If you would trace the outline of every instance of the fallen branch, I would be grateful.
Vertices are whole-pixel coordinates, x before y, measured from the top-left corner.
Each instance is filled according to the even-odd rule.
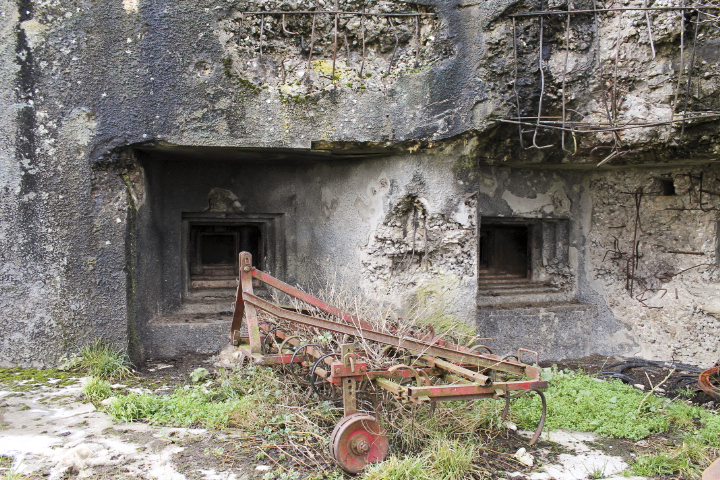
[[[652,388],[651,389],[643,399],[640,403],[638,408],[638,412],[639,414],[643,405],[650,396],[673,375],[676,370],[674,367],[670,372],[660,383],[653,387],[648,376],[648,381],[649,381]],[[646,375],[647,377],[647,372]]]

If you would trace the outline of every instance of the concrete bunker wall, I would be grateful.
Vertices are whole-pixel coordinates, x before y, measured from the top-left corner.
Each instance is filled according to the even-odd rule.
[[[627,353],[638,345],[626,326],[606,308],[602,291],[586,280],[586,239],[589,232],[593,201],[588,184],[591,175],[575,172],[469,166],[462,155],[421,154],[363,158],[316,159],[297,151],[292,162],[270,159],[261,163],[238,154],[232,159],[213,158],[213,151],[199,149],[193,159],[169,151],[137,154],[145,173],[145,201],[137,216],[138,325],[146,357],[168,357],[187,351],[212,351],[226,342],[234,289],[203,300],[187,295],[187,231],[183,229],[184,215],[208,215],[212,218],[279,218],[273,238],[276,262],[267,269],[284,280],[317,289],[335,281],[351,295],[365,295],[392,306],[399,315],[413,315],[419,310],[433,321],[478,331],[494,349],[507,354],[522,346],[537,349],[548,359],[599,353]],[[538,251],[531,269],[536,273],[518,283],[496,285],[478,274],[479,224],[486,218],[530,225],[535,233],[527,241]]]
[[[138,318],[140,335],[147,356],[171,356],[182,351],[212,351],[226,342],[235,288],[218,289],[202,298],[187,292],[187,232],[184,228],[184,218],[232,219],[274,218],[274,234],[267,248],[275,251],[274,262],[266,269],[284,280],[311,288],[324,287],[332,278],[346,286],[351,294],[377,294],[376,278],[369,274],[368,263],[373,234],[395,207],[409,196],[422,196],[434,217],[451,219],[465,214],[463,222],[473,232],[474,210],[468,210],[464,199],[473,196],[473,171],[462,173],[460,179],[453,173],[457,158],[429,155],[388,156],[379,158],[348,158],[320,160],[295,152],[291,162],[269,158],[263,162],[250,160],[241,154],[232,159],[213,159],[212,150],[190,159],[168,152],[137,152],[145,174],[145,200],[138,212],[137,232]],[[469,299],[474,296],[472,261],[469,257],[465,274],[458,276]],[[474,308],[471,300],[462,309],[464,321],[472,323]],[[378,299],[390,301],[400,310],[404,303],[386,293]],[[442,257],[445,245],[436,249]],[[226,201],[217,201],[218,194]]]
[[[421,10],[438,14],[422,19],[420,68],[413,68],[413,38],[403,39],[394,65],[392,49],[369,55],[365,78],[356,75],[358,45],[339,62],[340,82],[328,70],[331,37],[326,36],[305,81],[297,85],[305,58],[298,37],[284,37],[278,16],[270,23],[264,57],[259,59],[258,16],[241,28],[245,3],[178,0],[174,2],[37,2],[0,0],[3,10],[0,67],[0,215],[0,364],[49,365],[96,337],[140,349],[139,338],[152,319],[182,309],[182,271],[176,258],[165,259],[167,246],[182,248],[183,212],[203,213],[214,188],[220,209],[229,208],[236,215],[282,215],[286,241],[286,279],[309,283],[312,277],[330,278],[339,257],[350,260],[343,272],[346,282],[401,307],[420,300],[457,319],[478,319],[481,334],[499,339],[509,351],[534,336],[538,349],[554,356],[630,352],[665,358],[669,353],[698,363],[717,359],[716,318],[715,226],[717,221],[713,166],[718,157],[718,65],[716,24],[704,24],[697,46],[699,66],[682,61],[696,13],[654,13],[657,57],[640,40],[643,11],[604,15],[597,34],[591,34],[591,16],[573,17],[570,38],[563,41],[563,15],[546,22],[546,48],[540,48],[539,16],[519,21],[515,30],[508,14],[535,9],[523,3],[423,0]],[[121,150],[133,145],[141,156],[143,142],[204,148],[252,148],[307,153],[320,150],[327,158],[299,164],[254,160],[255,169],[304,187],[291,202],[282,186],[257,177],[270,204],[253,209],[231,178],[204,170],[217,159],[193,167],[208,189],[186,189],[188,206],[167,212],[181,217],[164,217],[163,194],[179,185],[164,185],[163,171],[146,158],[147,173]],[[483,220],[493,228],[510,227],[527,232],[531,275],[508,292],[478,277]],[[561,114],[564,105],[577,111],[567,119],[587,127],[606,124],[601,99],[617,86],[622,97],[614,123],[641,120],[648,126],[622,132],[622,152],[608,131],[579,133],[563,152],[553,119],[520,135],[556,148],[524,149],[515,125],[497,126],[496,120]],[[642,186],[641,217],[665,229],[651,236],[645,222],[636,241],[632,202]],[[605,157],[628,169],[580,173],[550,169],[592,167]],[[668,186],[653,176],[675,177],[676,199],[648,195]],[[610,88],[602,78],[620,53],[620,80]],[[519,74],[514,76],[513,38],[519,39]],[[365,159],[333,158],[331,153],[365,155]],[[633,256],[632,289],[628,288],[628,257]],[[542,295],[565,306],[539,305]],[[229,191],[246,210],[235,212]],[[188,347],[206,337],[187,335]],[[612,46],[614,38],[622,39],[622,52]],[[523,98],[517,110],[514,87]],[[358,27],[345,25],[351,38]]]

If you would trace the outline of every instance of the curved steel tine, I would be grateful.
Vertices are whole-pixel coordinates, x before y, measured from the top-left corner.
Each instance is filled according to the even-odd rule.
[[[544,427],[547,411],[547,404],[546,399],[542,391],[533,389],[531,390],[525,390],[514,396],[506,395],[506,402],[504,411],[500,421],[505,421],[506,418],[509,411],[510,401],[511,400],[519,398],[530,392],[534,392],[541,398],[542,406],[542,412],[540,421],[536,430],[529,444],[531,446],[537,443]]]
[[[542,403],[542,411],[541,418],[536,431],[529,444],[531,446],[535,444],[538,440],[543,430],[546,418],[547,407],[546,399],[542,391],[537,390],[529,390],[534,392],[540,396]]]
[[[318,375],[316,374],[316,370],[325,359],[329,357],[337,358],[340,357],[340,353],[336,352],[331,352],[325,354],[318,358],[312,367],[308,375],[308,379],[312,390],[321,400],[334,401],[341,397],[336,398],[331,396],[327,396],[319,391],[317,387],[316,377],[317,379]],[[323,378],[320,382],[325,381]]]
[[[506,400],[504,410],[501,418],[501,422],[505,422],[506,419],[509,412],[510,402],[511,398],[508,394],[507,396],[506,394],[505,399]]]
[[[275,327],[268,332],[265,337],[261,343],[261,350],[263,354],[267,354],[268,353],[268,349],[266,347],[267,342],[269,338],[272,338],[277,347],[277,345],[278,345],[273,334],[276,331],[281,330],[280,327]]]
[[[302,337],[295,335],[294,336],[290,336],[285,338],[281,344],[280,343],[279,348],[280,354],[282,354],[282,352],[285,347],[289,342],[290,340],[295,339],[299,339]]]

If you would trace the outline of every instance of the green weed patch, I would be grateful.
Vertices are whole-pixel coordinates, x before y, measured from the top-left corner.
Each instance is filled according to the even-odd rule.
[[[651,434],[666,431],[670,428],[671,421],[668,415],[669,401],[653,395],[646,398],[646,394],[615,379],[601,380],[582,374],[555,372],[550,381],[550,385],[545,394],[547,401],[547,417],[546,428],[594,432],[604,437],[638,440],[645,438]],[[539,422],[541,412],[540,399],[536,396],[526,396],[513,403],[512,409],[520,426],[533,430]]]
[[[209,428],[222,428],[228,425],[231,412],[237,409],[239,401],[220,397],[215,393],[201,386],[187,386],[168,396],[160,396],[152,394],[132,394],[118,398],[109,405],[108,411],[114,418],[127,422],[143,420],[153,424],[181,427],[186,427],[197,424]]]
[[[99,339],[94,342],[84,347],[79,354],[71,358],[64,367],[69,370],[83,370],[93,376],[105,379],[122,378],[129,376],[131,374],[130,363],[126,353],[104,343]]]

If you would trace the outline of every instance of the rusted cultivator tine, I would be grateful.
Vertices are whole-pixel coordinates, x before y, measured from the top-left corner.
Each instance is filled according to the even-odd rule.
[[[503,419],[507,416],[511,400],[530,392],[538,393],[542,402],[541,420],[530,444],[537,442],[544,426],[546,414],[546,401],[541,389],[547,388],[547,381],[542,380],[539,366],[525,364],[521,360],[530,355],[537,365],[538,353],[520,348],[517,355],[498,356],[485,346],[462,346],[437,338],[432,328],[423,334],[416,331],[392,331],[388,333],[375,330],[372,324],[308,294],[254,268],[250,254],[244,251],[240,256],[240,279],[231,329],[231,339],[251,361],[260,364],[286,364],[299,384],[308,386],[319,398],[330,401],[342,400],[345,416],[337,425],[331,437],[331,455],[339,465],[349,473],[359,473],[367,464],[384,460],[389,448],[389,441],[385,431],[377,418],[358,411],[358,386],[371,384],[396,396],[400,401],[418,404],[430,402],[433,409],[437,401],[468,400],[479,398],[504,398],[506,403]],[[303,336],[310,328],[337,333],[351,339],[357,338],[386,345],[391,352],[405,352],[412,357],[412,365],[398,363],[386,369],[369,369],[365,351],[354,352],[354,343],[343,343],[337,352],[325,352],[322,345],[306,341]],[[253,294],[253,278],[340,320],[336,321],[304,314],[278,306]],[[271,322],[258,319],[258,310],[299,327],[296,331],[285,322],[281,328]],[[498,376],[517,380],[496,381]],[[248,333],[242,334],[243,321]]]
[[[534,392],[540,397],[542,404],[542,411],[541,418],[535,433],[532,438],[529,444],[534,445],[538,440],[542,432],[546,418],[547,407],[545,395],[539,390],[531,389],[529,390],[525,390],[514,396],[509,394],[505,396],[506,400],[505,407],[503,412],[501,421],[505,421],[509,411],[511,400],[519,398],[529,392]]]

